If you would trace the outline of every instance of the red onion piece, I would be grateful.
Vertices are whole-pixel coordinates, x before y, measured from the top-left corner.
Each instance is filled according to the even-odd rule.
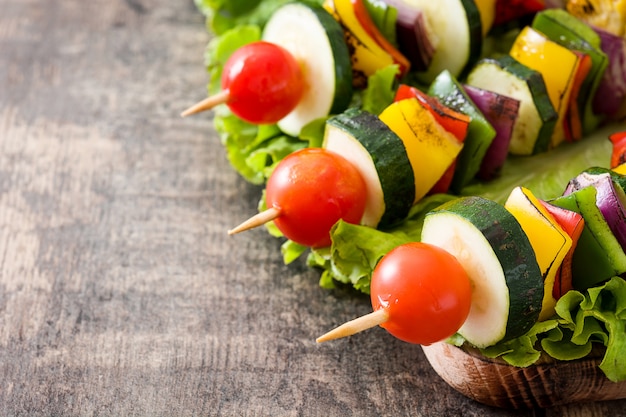
[[[596,197],[596,204],[616,239],[620,244],[622,249],[626,250],[626,195],[621,187],[613,182],[610,173],[591,174],[587,172],[583,172],[569,182],[563,194],[567,195],[573,192],[589,186],[595,187],[597,192]]]
[[[400,50],[411,63],[411,70],[424,71],[429,67],[436,49],[436,39],[428,24],[426,17],[421,10],[416,8],[403,0],[383,0],[388,5],[397,9],[396,32],[397,41]]]
[[[507,156],[512,134],[513,128],[517,119],[520,104],[519,100],[490,91],[467,85],[463,86],[468,95],[496,131],[496,135],[493,140],[484,157],[479,171],[477,177],[483,180],[489,180],[498,176]]]
[[[593,27],[600,37],[601,41],[601,49],[607,55],[609,62],[597,90],[593,103],[593,109],[596,114],[603,114],[607,115],[609,119],[617,119],[621,107],[626,101],[626,39],[613,34],[597,27]]]

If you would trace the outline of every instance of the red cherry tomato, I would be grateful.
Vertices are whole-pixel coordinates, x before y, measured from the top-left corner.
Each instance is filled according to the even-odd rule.
[[[471,288],[468,275],[455,257],[443,249],[426,243],[417,242],[403,245],[395,248],[382,258],[375,269],[371,281],[371,298],[372,306],[375,311],[382,308],[387,310],[388,320],[380,325],[394,336],[407,342],[426,345],[443,340],[456,333],[468,316],[471,303]]]
[[[340,219],[350,223],[359,223],[364,212],[366,201],[366,190],[365,183],[359,171],[347,160],[338,154],[328,150],[319,148],[306,148],[288,155],[276,166],[267,183],[266,190],[266,203],[268,207],[274,207],[280,210],[280,215],[274,221],[276,225],[286,237],[300,244],[312,247],[322,247],[330,245],[330,229]]]
[[[268,42],[260,41],[243,46],[234,52],[224,66],[221,81],[222,89],[229,92],[227,103],[232,112],[241,118],[251,123],[258,124],[268,124],[275,123],[284,117],[295,108],[302,96],[304,88],[304,82],[300,66],[293,56],[283,47]]]

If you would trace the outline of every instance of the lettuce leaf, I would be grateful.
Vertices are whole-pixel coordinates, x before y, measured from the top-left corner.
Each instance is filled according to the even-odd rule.
[[[215,127],[226,150],[228,159],[235,170],[248,181],[254,184],[264,184],[277,163],[290,153],[307,146],[308,142],[301,139],[283,134],[275,125],[261,126],[255,126],[245,122],[228,112],[216,113],[214,120]]]
[[[264,184],[276,164],[289,153],[309,145],[308,141],[304,138],[296,138],[283,134],[276,125],[269,125],[257,126],[243,121],[230,112],[227,106],[218,106],[214,111],[214,126],[227,152],[228,160],[236,171],[245,179],[254,184]],[[230,29],[220,36],[210,41],[206,49],[205,58],[206,67],[209,75],[209,80],[207,89],[209,95],[214,94],[220,90],[222,67],[234,51],[247,44],[259,40],[261,35],[261,27],[253,25],[241,25]]]
[[[538,360],[543,352],[557,360],[573,360],[583,358],[591,352],[594,344],[602,345],[606,348],[602,361],[599,366],[609,380],[616,382],[626,380],[626,310],[626,281],[620,277],[614,277],[602,286],[591,288],[584,293],[573,290],[565,294],[556,304],[556,317],[545,321],[536,323],[527,333],[517,338],[480,350],[484,355],[491,358],[500,357],[511,365],[522,367],[530,366]],[[460,336],[456,334],[454,341],[458,346]]]
[[[419,241],[425,213],[446,202],[456,197],[446,194],[436,194],[423,199],[411,209],[407,218],[402,224],[388,231],[382,231],[365,226],[355,225],[340,221],[335,225],[331,231],[332,244],[330,248],[312,250],[307,260],[309,266],[322,268],[322,274],[320,284],[325,288],[333,288],[333,280],[344,283],[352,284],[354,288],[365,293],[369,293],[371,273],[382,256],[397,246],[413,241]]]
[[[252,25],[263,26],[276,9],[293,0],[195,0],[195,5],[206,17],[206,24],[208,30],[219,36],[225,32],[235,27],[242,25]],[[322,0],[308,0],[313,3],[322,4]]]
[[[247,44],[257,41],[261,39],[261,28],[256,25],[242,25],[229,30],[220,36],[212,39],[209,42],[206,49],[204,59],[206,68],[209,75],[208,90],[208,94],[214,94],[220,91],[221,87],[221,80],[222,68],[231,55],[238,49]]]
[[[529,366],[536,362],[541,357],[541,352],[537,347],[537,342],[541,334],[551,331],[558,327],[558,320],[546,320],[548,321],[538,322],[525,334],[517,338],[491,346],[487,348],[481,349],[481,353],[486,356],[492,358],[500,357],[510,364],[521,367]]]
[[[366,88],[363,92],[363,110],[378,115],[393,102],[395,96],[396,78],[400,68],[396,65],[391,65],[380,70],[376,71],[373,75],[368,78],[368,83]]]

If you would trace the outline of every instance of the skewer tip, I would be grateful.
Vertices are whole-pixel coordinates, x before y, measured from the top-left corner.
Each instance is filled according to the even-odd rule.
[[[275,219],[281,215],[281,209],[274,207],[268,209],[258,213],[242,223],[227,232],[231,235],[255,228],[271,221]]]
[[[316,343],[320,343],[350,336],[384,323],[389,319],[389,315],[386,309],[382,308],[347,322],[324,334],[316,339]]]
[[[182,117],[186,117],[198,113],[209,110],[216,106],[227,102],[229,98],[229,90],[223,90],[216,94],[208,97],[201,101],[191,106],[185,110],[179,115]]]

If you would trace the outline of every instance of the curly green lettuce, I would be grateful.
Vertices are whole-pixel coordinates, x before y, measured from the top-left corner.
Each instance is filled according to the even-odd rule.
[[[211,32],[219,36],[223,35],[227,31],[235,27],[242,25],[254,25],[262,27],[277,8],[293,0],[195,0],[196,7],[206,16],[207,29]],[[309,0],[310,3],[322,4],[322,0]]]
[[[606,348],[600,367],[610,381],[626,381],[626,306],[626,281],[620,277],[614,277],[604,285],[592,288],[583,293],[573,290],[565,294],[556,304],[556,317],[549,320],[538,322],[525,334],[515,339],[480,350],[487,357],[500,357],[511,365],[523,367],[531,365],[539,359],[542,351],[558,360],[571,360],[583,358],[591,352],[594,344],[599,344]],[[463,341],[457,336],[453,342],[458,345]]]
[[[289,153],[309,145],[308,141],[302,137],[298,138],[286,135],[275,125],[268,125],[258,126],[245,122],[230,112],[226,106],[218,106],[214,111],[214,126],[227,153],[227,158],[235,170],[244,178],[251,183],[259,185],[264,184],[276,164]],[[229,29],[220,36],[212,39],[208,44],[205,55],[205,62],[209,77],[207,89],[210,96],[216,93],[220,90],[222,68],[232,53],[244,45],[257,41],[261,38],[261,28],[255,25],[247,24]]]

